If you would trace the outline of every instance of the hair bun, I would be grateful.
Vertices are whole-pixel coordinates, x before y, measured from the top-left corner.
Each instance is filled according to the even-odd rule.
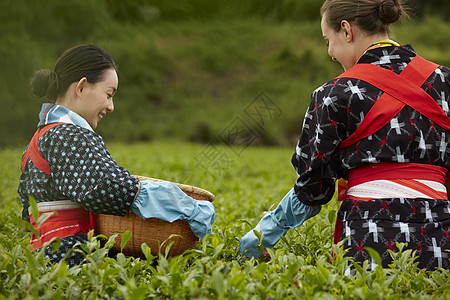
[[[50,100],[56,100],[58,93],[58,81],[56,73],[47,69],[42,69],[37,71],[36,71],[30,82],[29,88],[32,95],[38,98],[46,98]]]
[[[398,5],[398,0],[380,0],[379,5],[379,14],[381,21],[385,24],[389,24],[394,23],[400,18],[401,14],[401,9]]]

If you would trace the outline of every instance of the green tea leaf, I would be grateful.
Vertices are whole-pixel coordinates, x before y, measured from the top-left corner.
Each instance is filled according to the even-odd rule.
[[[117,262],[120,266],[124,266],[125,263],[127,259],[126,258],[124,254],[122,253],[118,253],[116,258]]]
[[[34,220],[37,220],[39,216],[39,212],[36,201],[33,196],[29,195],[29,203],[31,210],[31,214]]]
[[[335,222],[337,215],[337,214],[335,210],[330,210],[328,213],[328,219],[329,223],[333,224]]]
[[[92,258],[96,264],[99,264],[105,257],[108,253],[108,249],[102,248],[92,253]]]
[[[127,242],[128,242],[132,235],[131,231],[127,230],[123,233],[120,246],[121,248],[121,252],[123,251],[124,247],[125,247]]]
[[[19,227],[31,232],[37,237],[39,237],[39,233],[38,232],[34,227],[34,226],[30,224],[31,223],[27,221],[22,219],[17,218],[13,218],[9,221]]]
[[[377,251],[370,247],[364,247],[364,248],[369,254],[375,263],[380,266],[382,265],[381,257],[379,253]]]
[[[224,283],[225,279],[223,275],[218,271],[214,271],[211,277],[212,284],[219,297],[223,297],[225,292],[225,288]]]
[[[53,215],[59,214],[55,211],[52,212],[50,212],[42,213],[39,217],[36,222],[38,228],[47,220]]]
[[[108,239],[108,240],[105,244],[105,248],[109,248],[108,249],[112,248],[115,243],[116,243],[116,239],[118,235],[119,234],[115,234],[111,235]]]

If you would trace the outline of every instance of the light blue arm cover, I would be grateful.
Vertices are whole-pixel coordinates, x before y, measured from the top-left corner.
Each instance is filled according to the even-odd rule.
[[[301,225],[306,220],[318,214],[321,210],[321,206],[308,206],[299,201],[293,188],[285,196],[278,205],[275,210],[269,212],[260,220],[256,227],[247,233],[241,240],[239,245],[241,253],[248,257],[260,257],[261,253],[256,248],[259,243],[257,238],[253,232],[254,229],[264,234],[263,243],[264,248],[272,248],[280,240],[280,236],[284,236],[290,228],[294,228]]]
[[[211,227],[215,218],[215,212],[213,204],[208,201],[194,199],[185,194],[181,189],[171,182],[155,182],[148,180],[140,181],[141,187],[139,193],[132,205],[131,210],[138,216],[144,219],[155,218],[165,221],[170,222],[177,220],[186,220],[194,234],[201,239],[206,235],[212,232]]]

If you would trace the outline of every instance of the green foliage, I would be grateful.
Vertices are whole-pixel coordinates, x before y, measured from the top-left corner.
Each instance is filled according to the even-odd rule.
[[[204,0],[173,0],[167,1],[147,0],[131,1],[127,2],[115,0],[106,0],[107,4],[112,7],[111,11],[113,16],[123,21],[134,22],[132,23],[152,20],[156,18],[174,22],[190,20],[202,20],[207,21],[215,19],[229,19],[258,17],[277,21],[294,20],[311,20],[317,19],[322,0],[305,0],[301,1],[289,0],[281,0],[274,2],[248,1],[231,0],[215,2]]]
[[[213,232],[198,243],[197,247],[177,257],[168,258],[165,253],[154,257],[145,243],[141,246],[146,259],[128,257],[121,253],[110,255],[108,250],[114,245],[116,236],[111,237],[106,241],[104,236],[89,236],[90,242],[80,246],[84,253],[74,247],[73,251],[85,256],[85,264],[69,269],[66,262],[52,265],[40,253],[28,250],[30,233],[24,231],[26,226],[19,217],[20,207],[16,190],[19,175],[20,149],[12,148],[0,151],[0,161],[6,168],[1,168],[0,221],[0,299],[182,299],[186,298],[221,299],[447,299],[450,291],[450,272],[446,270],[426,271],[418,269],[412,252],[397,244],[399,252],[391,253],[394,260],[389,268],[383,269],[379,266],[370,272],[368,264],[354,266],[355,271],[353,275],[346,274],[347,266],[352,263],[338,246],[332,244],[332,232],[338,206],[336,199],[324,206],[320,214],[286,235],[273,249],[267,249],[271,259],[248,259],[241,255],[238,248],[240,238],[254,227],[265,211],[273,208],[290,188],[296,177],[289,161],[293,148],[241,148],[199,145],[176,142],[153,142],[133,144],[111,144],[108,148],[117,161],[135,174],[171,180],[202,187],[215,193],[216,220],[213,226]],[[217,165],[221,160],[208,161],[203,153],[218,152],[230,162],[218,170]],[[367,248],[376,263],[380,261],[379,254]],[[117,242],[123,247],[131,235],[125,234],[123,239]],[[57,239],[52,245],[58,247]]]
[[[3,0],[0,4],[0,104],[0,127],[10,129],[0,131],[0,148],[18,145],[25,146],[34,132],[41,103],[28,94],[29,79],[36,70],[43,68],[53,68],[56,58],[66,49],[80,43],[94,43],[104,48],[114,56],[119,66],[119,89],[115,99],[115,112],[103,120],[97,130],[106,140],[129,141],[148,141],[160,139],[177,139],[207,143],[221,132],[228,123],[242,114],[244,108],[262,91],[266,92],[282,110],[282,116],[270,121],[256,143],[266,145],[292,145],[296,140],[311,93],[315,88],[339,74],[342,70],[339,64],[332,62],[328,56],[319,25],[319,10],[322,0],[239,1],[173,0],[166,1],[144,0],[129,1],[115,0],[67,0],[63,1]],[[400,43],[412,43],[418,53],[441,64],[450,65],[447,47],[449,43],[449,23],[444,21],[445,16],[425,15],[394,27],[393,32]],[[441,0],[428,1],[428,6],[442,13],[446,7]],[[425,3],[420,10],[434,12],[424,9]]]

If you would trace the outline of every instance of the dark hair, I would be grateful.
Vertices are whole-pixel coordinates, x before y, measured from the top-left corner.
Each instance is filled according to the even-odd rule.
[[[88,82],[93,83],[99,82],[103,78],[105,71],[111,68],[116,69],[116,66],[112,56],[102,49],[93,45],[83,44],[71,48],[65,51],[56,61],[53,71],[46,69],[37,70],[30,82],[30,91],[35,97],[42,98],[46,98],[51,101],[55,101],[58,96],[62,96],[66,93],[68,88],[72,83],[80,80],[81,78],[86,77]]]
[[[341,21],[346,20],[350,22],[354,22],[359,28],[369,34],[385,33],[389,34],[390,30],[389,25],[398,21],[403,15],[408,15],[402,4],[402,0],[326,0],[322,6],[320,11],[322,18],[324,15],[329,26],[335,31],[339,31],[341,26]]]

